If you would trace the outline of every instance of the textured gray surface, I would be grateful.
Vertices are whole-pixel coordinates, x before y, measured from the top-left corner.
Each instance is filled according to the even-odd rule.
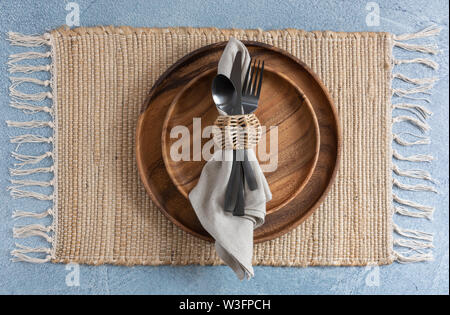
[[[236,1],[134,1],[125,3],[121,1],[92,1],[80,0],[80,26],[110,25],[153,26],[157,27],[178,26],[212,26],[224,28],[260,28],[264,29],[297,28],[309,30],[362,31],[387,31],[398,34],[417,31],[433,23],[444,27],[440,37],[426,40],[438,43],[443,52],[432,58],[440,64],[440,69],[436,73],[417,65],[403,65],[399,70],[410,77],[439,76],[440,80],[435,87],[430,107],[435,113],[430,119],[432,146],[407,148],[407,153],[424,153],[424,149],[435,156],[436,161],[424,167],[440,182],[438,195],[427,193],[401,193],[406,197],[436,207],[434,221],[430,222],[420,219],[395,219],[400,225],[435,232],[434,262],[405,265],[395,264],[376,269],[337,267],[291,268],[255,267],[256,276],[253,280],[240,282],[227,267],[184,266],[138,267],[131,268],[110,266],[91,267],[80,266],[80,286],[70,287],[66,285],[67,266],[51,264],[37,265],[10,262],[9,252],[14,246],[11,229],[15,222],[10,217],[13,209],[44,209],[42,203],[26,200],[13,200],[5,189],[9,183],[8,167],[12,166],[13,161],[9,154],[15,147],[9,143],[9,137],[20,133],[0,122],[0,266],[0,293],[69,294],[117,294],[121,293],[164,294],[377,294],[441,294],[449,292],[448,183],[449,150],[448,61],[448,1],[379,1],[381,21],[379,27],[366,26],[366,1],[270,1],[266,0]],[[8,30],[27,34],[40,33],[66,23],[66,1],[23,1],[1,0],[0,5],[0,31],[3,37]],[[10,47],[2,37],[0,44],[0,115],[3,119],[19,120],[29,118],[8,107],[8,91],[9,81],[5,63],[9,54],[24,50],[16,47]],[[395,48],[395,56],[408,58],[415,55]],[[379,273],[379,285],[371,286],[370,276]],[[395,126],[395,131],[414,130],[403,123]],[[29,144],[24,150],[29,153],[38,152],[36,148]],[[415,168],[412,163],[400,163],[404,167]],[[33,240],[34,244],[44,245],[41,240]]]

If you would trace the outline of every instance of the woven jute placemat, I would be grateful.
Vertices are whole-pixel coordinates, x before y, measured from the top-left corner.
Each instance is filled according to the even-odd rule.
[[[431,235],[418,231],[404,230],[392,223],[394,211],[404,215],[426,217],[433,213],[431,208],[400,198],[392,193],[393,182],[392,169],[402,176],[422,178],[428,174],[398,169],[392,161],[391,140],[412,146],[428,139],[420,138],[412,143],[392,133],[392,123],[406,121],[425,129],[427,125],[412,116],[400,116],[393,121],[391,99],[393,93],[404,96],[430,89],[428,79],[413,79],[391,74],[395,64],[414,62],[433,67],[433,62],[425,58],[395,60],[392,56],[393,45],[423,54],[434,48],[404,43],[409,39],[434,35],[439,31],[431,27],[419,33],[396,36],[386,33],[359,33],[307,32],[291,29],[276,31],[244,30],[224,30],[209,28],[176,28],[162,29],[119,27],[93,27],[70,29],[61,28],[39,36],[27,36],[10,32],[9,39],[13,45],[30,47],[43,46],[49,49],[45,52],[40,48],[12,55],[9,61],[10,71],[28,73],[22,76],[12,75],[12,106],[28,112],[49,112],[53,119],[49,121],[8,122],[9,126],[23,128],[53,127],[54,132],[51,138],[28,132],[10,140],[15,143],[53,143],[53,150],[38,156],[29,156],[18,152],[12,153],[20,165],[11,170],[15,185],[9,188],[14,197],[34,198],[52,201],[54,207],[44,212],[15,212],[15,217],[53,217],[53,224],[49,226],[34,224],[14,229],[15,237],[41,236],[51,243],[51,247],[33,248],[20,245],[12,252],[15,260],[37,262],[136,265],[183,264],[220,264],[213,245],[185,233],[166,219],[151,201],[139,179],[134,152],[134,139],[136,123],[148,91],[162,73],[182,56],[205,45],[226,40],[233,36],[241,40],[259,41],[284,49],[310,66],[327,87],[336,105],[342,126],[343,149],[336,181],[323,204],[307,221],[282,237],[254,246],[254,264],[281,266],[388,264],[394,261],[420,261],[430,259],[431,253],[416,250],[430,247]],[[52,87],[42,92],[29,94],[20,91],[21,82]],[[27,175],[52,171],[55,179],[47,183],[24,179]],[[413,84],[411,89],[391,90],[391,81],[395,77]],[[51,64],[23,66],[23,60],[51,58]],[[32,74],[38,71],[50,71],[52,76],[49,81],[37,80]],[[49,195],[33,191],[33,186],[54,186],[54,192]],[[429,156],[406,157],[395,152],[394,157],[414,161],[429,161]],[[409,255],[394,250],[395,244],[417,252]],[[46,168],[36,164],[53,157],[53,166]],[[397,184],[408,190],[417,190],[418,186]],[[53,105],[48,107],[38,103],[50,98]],[[394,230],[403,236],[402,241],[394,241]],[[403,104],[411,110],[424,110],[412,104]]]

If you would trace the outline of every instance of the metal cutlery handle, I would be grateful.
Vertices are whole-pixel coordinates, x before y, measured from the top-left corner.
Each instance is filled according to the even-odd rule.
[[[244,153],[244,159],[242,163],[244,172],[245,180],[250,190],[252,191],[257,190],[258,186],[253,169],[249,160],[247,151],[245,148]]]
[[[235,209],[234,207],[233,214],[235,216],[244,216],[245,214],[245,209],[244,188],[244,178],[242,172],[243,174],[243,166],[242,162],[237,162],[238,167],[236,171],[238,179],[239,178],[237,199]]]
[[[228,181],[225,194],[224,209],[225,211],[232,212],[235,208],[237,202],[237,198],[239,186],[238,183],[239,177],[237,177],[237,168],[240,166],[236,163],[236,152],[237,151],[233,150],[233,156],[232,167],[229,180]]]

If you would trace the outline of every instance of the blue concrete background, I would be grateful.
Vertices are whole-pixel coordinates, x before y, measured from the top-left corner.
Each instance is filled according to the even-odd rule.
[[[11,262],[9,252],[13,248],[12,227],[15,223],[11,217],[12,209],[46,209],[42,203],[29,200],[13,200],[6,190],[9,178],[8,169],[14,162],[8,153],[15,148],[9,141],[9,137],[21,133],[0,121],[0,263],[0,294],[158,294],[385,294],[449,294],[448,181],[449,134],[448,77],[448,0],[410,1],[376,1],[380,6],[381,25],[375,27],[366,25],[366,1],[293,1],[250,0],[246,1],[204,1],[198,0],[134,1],[76,0],[80,8],[80,26],[109,25],[120,25],[166,27],[171,26],[213,26],[223,28],[260,28],[265,29],[298,28],[308,30],[362,31],[387,31],[395,33],[415,32],[433,23],[444,27],[440,37],[425,40],[439,45],[443,52],[432,58],[441,65],[437,73],[418,65],[402,65],[400,71],[412,77],[439,76],[440,80],[434,90],[430,107],[434,112],[434,116],[430,118],[432,146],[407,148],[408,153],[423,153],[430,152],[438,159],[430,164],[421,167],[430,171],[439,182],[440,194],[422,193],[409,194],[402,191],[401,195],[436,207],[435,219],[431,222],[421,219],[395,219],[400,225],[435,232],[434,262],[404,265],[395,264],[374,270],[364,268],[334,267],[292,268],[256,267],[256,276],[253,280],[240,282],[228,267],[176,266],[144,267],[80,266],[80,287],[70,287],[66,285],[67,266],[52,264],[37,265]],[[4,38],[5,32],[14,31],[29,34],[38,34],[66,23],[66,1],[26,1],[0,0],[0,115],[2,119],[21,120],[30,118],[8,107],[9,99],[8,92],[9,82],[5,64],[8,55],[25,49],[10,46]],[[374,272],[379,274],[379,283],[375,287],[365,280]],[[409,58],[415,54],[395,49],[395,56]],[[24,145],[23,150],[28,153],[39,152],[33,145]],[[395,126],[395,131],[414,129],[404,123]],[[405,168],[415,168],[414,163],[398,163]],[[33,240],[31,244],[46,245],[40,240]]]

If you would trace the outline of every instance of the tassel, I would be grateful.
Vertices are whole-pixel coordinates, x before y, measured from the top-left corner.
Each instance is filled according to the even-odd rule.
[[[51,259],[51,249],[49,248],[32,248],[28,247],[18,244],[16,244],[17,249],[15,249],[11,251],[11,255],[15,258],[12,259],[13,262],[19,262],[40,263],[45,263],[50,261]],[[33,257],[26,255],[24,255],[29,253],[43,253],[48,255],[44,258],[39,258]]]
[[[403,41],[413,39],[428,37],[435,36],[439,34],[442,29],[443,28],[436,26],[438,25],[432,25],[420,31],[415,33],[409,33],[398,35],[393,35],[393,39],[399,41]]]
[[[53,211],[51,208],[41,213],[28,212],[19,210],[14,211],[12,217],[12,218],[16,219],[21,218],[26,218],[24,217],[30,218],[41,219],[49,216],[53,216]]]
[[[46,167],[27,169],[10,169],[10,172],[11,176],[24,176],[39,173],[49,173],[54,171],[54,167],[52,166],[50,167]]]
[[[16,152],[11,152],[12,157],[13,157],[17,160],[22,162],[13,164],[16,166],[20,166],[36,164],[40,162],[46,158],[49,157],[53,158],[53,153],[49,151],[39,156],[26,155],[20,154]]]
[[[25,35],[18,33],[14,32],[10,32],[9,31],[7,40],[10,41],[11,45],[27,47],[36,47],[46,45],[50,45],[50,40],[51,36],[48,32],[42,35]]]
[[[18,252],[13,251],[12,250],[11,255],[15,257],[10,260],[13,262],[25,262],[30,263],[41,264],[46,263],[51,261],[51,256],[49,255],[42,259],[28,256]]]
[[[29,114],[34,114],[38,112],[46,112],[52,114],[53,114],[52,109],[49,107],[45,106],[41,106],[33,105],[23,102],[11,102],[10,105],[11,107],[22,110],[24,113]]]
[[[29,83],[47,87],[51,84],[50,80],[41,80],[36,78],[28,77],[11,77],[10,79],[12,83],[11,87],[16,88],[20,85],[24,83]]]
[[[25,238],[34,236],[38,236],[43,238],[45,239],[50,243],[52,242],[52,238],[47,234],[54,230],[52,226],[50,226],[46,227],[42,225],[38,224],[32,224],[30,225],[18,227],[13,228],[13,237],[16,238]]]
[[[8,65],[12,65],[20,61],[34,59],[47,58],[51,57],[51,51],[45,52],[36,52],[30,51],[32,52],[26,52],[14,54],[10,55],[7,63]]]
[[[50,143],[54,142],[52,137],[48,138],[36,135],[30,134],[23,134],[25,135],[21,135],[13,137],[10,140],[11,143],[15,143],[17,144],[16,148],[16,152],[18,150],[21,144],[28,143]]]
[[[406,256],[397,252],[394,252],[395,258],[398,263],[406,264],[407,263],[413,263],[429,261],[433,260],[433,256],[432,253],[425,253],[415,254],[410,256]]]
[[[394,59],[394,65],[409,64],[415,63],[420,64],[422,64],[431,68],[435,70],[437,70],[439,69],[439,65],[437,63],[430,59],[422,58],[417,58],[413,59],[406,59],[408,60],[402,59]]]
[[[401,176],[419,179],[427,180],[432,182],[435,183],[429,172],[422,170],[401,170],[397,165],[393,164],[392,168],[395,174]]]
[[[433,244],[431,243],[421,242],[414,240],[401,239],[397,239],[393,241],[395,246],[404,247],[415,251],[423,249],[429,249],[434,248]]]
[[[29,83],[44,86],[50,86],[51,82],[48,80],[43,81],[35,78],[25,77],[11,77],[10,79],[12,83],[9,88],[11,96],[18,99],[24,100],[37,101],[41,101],[47,98],[52,99],[53,97],[52,93],[48,91],[47,92],[43,92],[32,94],[28,94],[18,91],[17,87],[23,83]]]
[[[393,152],[393,157],[398,160],[416,162],[431,162],[433,159],[433,157],[429,155],[423,155],[421,154],[409,156],[407,157],[403,156],[400,154],[394,149]]]
[[[429,233],[424,232],[415,230],[405,229],[400,228],[397,224],[393,224],[394,232],[395,232],[400,235],[405,237],[414,239],[426,241],[433,242],[433,235]]]
[[[10,65],[7,70],[11,73],[26,73],[43,72],[47,72],[51,70],[51,65],[47,64],[48,65],[35,65],[37,66],[31,65]]]
[[[401,103],[397,103],[399,104],[393,104],[393,109],[401,109],[406,110],[412,113],[413,113],[420,118],[426,119],[427,118],[431,116],[432,116],[432,112],[425,107],[419,105],[413,104]]]
[[[402,132],[404,133],[397,134],[393,134],[393,140],[399,144],[399,145],[406,146],[421,145],[425,145],[430,144],[430,139],[426,137],[422,137],[408,132]],[[410,142],[401,138],[400,135],[404,135],[402,134],[407,134],[414,137],[420,139],[412,142]]]
[[[399,73],[395,73],[392,77],[403,81],[409,83],[417,85],[429,85],[433,86],[435,84],[434,83],[439,79],[434,77],[432,78],[421,78],[423,79],[415,78],[410,78],[404,75]]]
[[[401,98],[413,100],[424,101],[428,103],[431,103],[431,100],[428,98],[420,97],[416,97],[410,96],[405,94],[399,95],[394,92],[393,91],[393,96],[401,97]]]
[[[400,182],[396,179],[393,179],[393,186],[394,186],[400,189],[410,191],[426,191],[431,192],[438,193],[438,192],[435,188],[431,186],[418,184],[416,185],[408,185]]]
[[[54,185],[54,180],[49,181],[45,181],[25,180],[16,180],[12,179],[11,182],[13,185],[17,185],[13,187],[16,188],[18,188],[28,186],[29,186],[50,187]]]
[[[435,55],[439,53],[438,47],[435,45],[424,45],[410,44],[404,43],[397,41],[394,40],[394,46],[401,48],[408,51],[425,53]]]
[[[33,198],[39,200],[53,200],[53,195],[47,195],[35,192],[21,190],[14,187],[9,187],[11,188],[7,188],[10,190],[10,194],[14,199],[25,198]]]
[[[399,198],[397,195],[393,194],[393,199],[396,203],[411,207],[424,212],[433,214],[432,213],[434,212],[434,208],[429,206],[422,205],[411,201]]]
[[[10,85],[10,94],[11,96],[21,100],[34,101],[42,101],[46,99],[47,98],[52,99],[53,97],[52,93],[50,92],[41,92],[32,94],[28,94],[18,91]]]
[[[411,94],[423,93],[424,94],[430,95],[432,94],[428,91],[433,88],[433,85],[431,84],[425,84],[420,86],[419,86],[408,89],[404,89],[398,88],[392,90],[394,96],[403,97],[407,96]]]
[[[420,129],[422,132],[426,132],[430,130],[431,129],[429,125],[428,124],[417,119],[409,116],[407,116],[401,115],[403,116],[399,116],[393,117],[393,121],[392,119],[393,124],[403,122],[408,122]]]
[[[398,206],[394,206],[394,212],[400,215],[417,218],[425,218],[429,220],[432,220],[434,211],[423,211],[425,210],[417,211],[413,211],[408,209],[404,207]]]
[[[31,253],[42,253],[51,254],[51,249],[49,248],[32,248],[22,245],[16,243],[15,246],[18,248],[12,251],[16,253],[24,253],[22,254]]]
[[[14,127],[27,129],[36,128],[42,128],[47,127],[54,128],[54,125],[52,121],[37,121],[33,120],[33,121],[20,122],[16,121],[6,121],[8,127]]]

